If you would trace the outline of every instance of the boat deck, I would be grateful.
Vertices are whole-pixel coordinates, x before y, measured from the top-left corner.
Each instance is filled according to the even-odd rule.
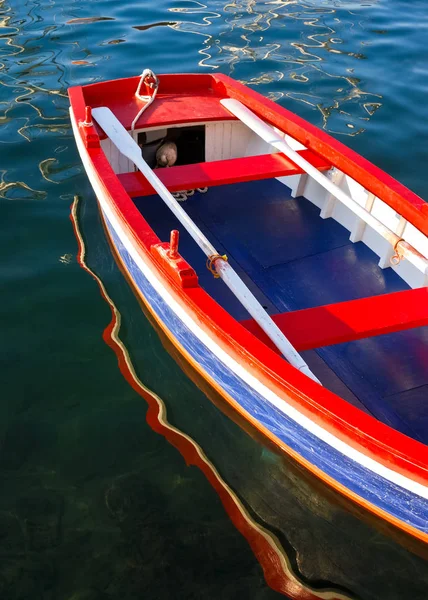
[[[293,199],[284,185],[273,180],[243,183],[212,188],[205,194],[196,193],[181,205],[221,253],[226,253],[232,265],[239,273],[268,312],[273,314],[403,290],[409,288],[392,269],[379,269],[377,256],[361,242],[354,244],[349,241],[349,232],[332,219],[319,219],[319,209],[304,198]],[[381,421],[418,440],[428,443],[428,415],[426,408],[428,397],[428,327],[424,327],[303,352],[306,361],[325,386]],[[180,252],[198,273],[200,284],[211,296],[238,320],[247,320],[248,314],[222,282],[213,278],[205,267],[205,256],[158,196],[135,197],[135,204],[161,239],[167,241],[171,229],[180,229]]]

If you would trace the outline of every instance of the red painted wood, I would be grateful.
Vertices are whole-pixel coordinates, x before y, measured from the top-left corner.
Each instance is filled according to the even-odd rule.
[[[161,127],[166,125],[189,124],[217,121],[228,121],[235,120],[235,117],[220,104],[219,97],[210,98],[205,95],[197,95],[188,94],[178,97],[171,98],[157,96],[155,101],[142,115],[136,125],[137,129],[144,128]],[[113,101],[107,103],[102,101],[100,106],[108,105],[128,131],[136,115],[143,105],[142,101],[133,98],[126,105]],[[97,129],[101,138],[107,137],[97,124]]]
[[[77,122],[84,119],[86,107],[86,88],[79,86],[77,87],[69,88],[68,93],[72,109]]]
[[[162,97],[158,95],[153,103],[142,115],[136,125],[137,129],[142,128],[161,127],[166,125],[187,124],[217,121],[228,121],[236,119],[219,103],[219,97],[210,98],[205,95],[184,94],[178,97]],[[106,103],[102,98],[100,106],[108,105],[126,129],[130,129],[133,120],[143,104],[140,100],[133,98],[127,103],[123,104],[114,100]],[[97,126],[101,138],[105,137],[104,131]]]
[[[87,120],[87,113],[91,114],[91,107],[86,105],[85,98],[82,87],[76,87],[69,90],[70,101],[79,127],[79,132],[84,143],[87,148],[95,148],[99,147],[100,143],[99,137],[94,124],[88,125],[83,125]]]
[[[281,154],[268,154],[256,156],[231,159],[173,167],[165,169],[156,169],[156,174],[168,189],[173,192],[182,190],[215,186],[253,180],[257,180],[304,173],[304,171],[290,160]],[[156,193],[150,184],[141,172],[133,172],[118,175],[118,178],[131,198],[141,196],[150,195]],[[321,170],[327,170],[332,166],[320,157],[307,150],[298,152],[314,166]]]
[[[160,83],[157,98],[173,95],[176,99],[184,96],[195,95],[212,97],[218,95],[214,88],[216,85],[216,81],[211,74],[163,74],[158,76]],[[111,107],[114,104],[124,104],[134,98],[137,87],[140,80],[140,76],[105,81],[87,85],[82,88],[84,92],[87,103],[93,106],[107,106]],[[68,90],[72,92],[77,88],[73,87]]]
[[[212,86],[215,82],[210,75],[162,75],[156,100],[141,116],[135,127],[140,128],[147,128],[184,123],[191,123],[236,120],[219,102],[220,97],[214,93]],[[145,103],[134,96],[139,82],[139,77],[102,82],[82,87],[69,88],[69,95],[73,107],[73,99],[79,92],[84,94],[84,101],[93,108],[101,106],[108,106],[126,129],[130,129],[132,123],[135,117]],[[106,137],[101,128],[97,124],[96,129],[102,139]]]
[[[165,242],[163,243],[155,244],[151,246],[150,251],[162,269],[176,282],[183,288],[194,287],[198,285],[198,278],[196,273],[192,267],[187,263],[177,251],[171,253],[171,242]]]
[[[404,330],[428,325],[428,287],[387,294],[275,315],[271,316],[274,321],[298,351],[302,351],[311,349]],[[250,319],[240,323],[261,340],[272,348],[277,351],[276,347],[254,320]]]

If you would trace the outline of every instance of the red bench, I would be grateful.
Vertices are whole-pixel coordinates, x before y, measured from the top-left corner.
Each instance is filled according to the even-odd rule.
[[[282,154],[276,153],[255,156],[208,162],[154,170],[158,177],[171,192],[236,183],[245,181],[258,180],[300,174],[305,172]],[[141,172],[137,171],[118,175],[119,180],[131,198],[140,196],[153,195],[155,191]],[[321,171],[331,169],[331,165],[321,157],[308,150],[303,150],[298,153]]]
[[[394,332],[428,325],[428,287],[414,289],[312,308],[274,315],[272,319],[298,351],[302,351]],[[250,319],[240,323],[265,343],[278,352],[276,347],[254,320]]]

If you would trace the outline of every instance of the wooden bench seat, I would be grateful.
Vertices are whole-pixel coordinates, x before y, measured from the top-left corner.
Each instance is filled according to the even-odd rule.
[[[428,325],[428,287],[413,289],[355,300],[273,315],[272,319],[298,351],[302,351],[356,340]],[[248,319],[240,323],[270,347],[279,352],[263,331],[253,319]]]
[[[265,179],[299,174],[303,173],[302,169],[282,154],[277,153],[255,156],[208,162],[154,170],[158,177],[171,192],[236,183],[240,182]],[[131,198],[155,194],[154,190],[141,172],[137,171],[118,175],[119,180]],[[327,170],[332,167],[327,161],[308,150],[303,150],[298,153],[320,170]]]

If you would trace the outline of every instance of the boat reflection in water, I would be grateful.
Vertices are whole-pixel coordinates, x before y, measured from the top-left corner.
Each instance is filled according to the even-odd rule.
[[[92,240],[82,261],[101,280],[117,308],[116,319],[120,332],[115,342],[114,324],[106,329],[104,339],[117,353],[121,370],[130,383],[149,402],[147,421],[152,428],[166,437],[182,454],[187,463],[197,465],[219,495],[224,507],[235,526],[246,538],[263,569],[266,581],[275,590],[291,598],[301,599],[357,597],[367,599],[425,599],[428,586],[428,561],[423,546],[404,537],[376,518],[359,512],[355,505],[325,486],[285,455],[280,454],[245,420],[236,413],[177,352],[169,341],[144,314],[143,307],[124,280],[124,275],[115,264],[92,194],[88,193],[88,197],[75,215],[82,238]],[[141,387],[141,380],[148,388]]]

